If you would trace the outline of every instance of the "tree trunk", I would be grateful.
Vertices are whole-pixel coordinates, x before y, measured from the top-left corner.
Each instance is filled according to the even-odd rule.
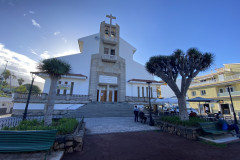
[[[181,120],[188,120],[189,118],[188,111],[187,113],[186,100],[186,96],[184,95],[182,95],[178,97],[179,112],[179,116]]]
[[[49,92],[48,97],[47,103],[45,104],[44,111],[44,125],[46,126],[50,126],[52,123],[52,117],[54,109],[55,98],[56,96],[56,91],[58,78],[53,76],[49,78],[51,78],[51,83]]]

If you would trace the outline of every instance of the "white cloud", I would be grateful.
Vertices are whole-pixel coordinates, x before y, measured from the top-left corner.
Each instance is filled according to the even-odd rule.
[[[54,32],[55,37],[56,36],[60,34],[60,32]]]
[[[23,16],[26,16],[28,14],[23,14]]]
[[[49,51],[45,51],[39,56],[43,59],[47,59],[51,57],[51,55],[47,52]]]
[[[33,11],[29,11],[30,14],[35,14],[35,12]]]
[[[37,23],[36,20],[32,19],[32,25],[36,27],[41,28],[40,24]]]
[[[39,55],[32,49],[30,49],[31,50],[29,51],[35,55]]]
[[[66,44],[67,42],[67,41],[63,36],[62,39]]]
[[[37,71],[37,67],[36,69],[38,63],[30,58],[24,55],[17,53],[6,48],[5,47],[4,45],[0,43],[0,68],[1,72],[3,71],[6,63],[5,60],[9,61],[8,62],[7,69],[9,70],[17,76],[17,78],[22,78],[30,80],[31,78],[30,72],[32,72]],[[41,82],[43,82],[44,81],[40,78],[36,78],[36,81]]]

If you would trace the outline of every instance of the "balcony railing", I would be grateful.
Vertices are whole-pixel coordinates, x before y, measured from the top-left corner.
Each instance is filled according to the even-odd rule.
[[[221,93],[218,93],[218,97],[224,97],[229,96],[229,92],[225,92]],[[230,95],[235,96],[240,96],[240,91],[234,91],[230,93],[232,94]]]
[[[115,37],[104,36],[103,39],[103,41],[104,43],[116,45],[118,43],[118,39]]]
[[[60,95],[56,95],[55,100],[58,101],[91,101],[91,97],[88,95],[71,95],[67,94],[67,95],[62,94]],[[47,100],[48,94],[44,93],[40,93],[42,94],[31,94],[30,101],[39,103],[41,102],[45,102]],[[26,101],[28,96],[28,94],[24,94],[16,93],[14,95],[14,102],[19,102]]]
[[[103,56],[102,54],[102,61],[111,62],[116,62],[117,60],[117,56],[113,55],[104,54]]]
[[[191,83],[191,86],[196,86],[201,85],[214,83],[219,82],[227,81],[231,80],[240,79],[240,74],[235,74],[237,75],[227,76],[226,76],[222,79],[210,80],[202,82],[195,83]]]
[[[195,86],[207,84],[215,83],[219,81],[220,80],[211,80],[202,82],[195,83],[191,83],[191,86]]]

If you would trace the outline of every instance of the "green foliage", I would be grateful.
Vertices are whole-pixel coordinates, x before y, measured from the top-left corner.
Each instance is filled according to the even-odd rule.
[[[160,118],[162,119],[160,120],[174,124],[185,126],[190,126],[197,127],[199,122],[205,122],[204,120],[198,117],[190,117],[189,120],[180,120],[180,118],[176,116],[164,116]]]
[[[207,53],[202,53],[198,50],[195,48],[191,48],[187,50],[187,53],[184,53],[182,50],[178,49],[171,55],[169,56],[161,56],[163,55],[158,56],[154,56],[149,59],[145,66],[148,72],[156,75],[161,77],[162,78],[159,73],[160,72],[164,75],[168,75],[172,74],[174,78],[178,76],[180,72],[181,76],[186,75],[184,76],[189,76],[194,79],[194,73],[198,73],[200,71],[204,71],[210,67],[213,63],[214,59],[214,55],[210,53],[206,52]]]
[[[71,68],[71,66],[67,63],[59,59],[55,58],[50,58],[52,59],[46,59],[41,62],[38,66],[37,68],[42,72],[49,74],[50,76],[51,78],[51,76],[56,77],[60,77],[62,75],[68,74],[70,72]]]
[[[57,134],[60,135],[68,134],[73,133],[76,128],[78,124],[78,121],[75,119],[70,119],[65,118],[58,120],[54,120],[52,124],[52,126],[44,126],[44,122],[42,121],[40,122],[36,120],[29,120],[21,121],[21,122],[18,126],[14,127],[5,127],[1,130],[47,130],[56,129],[58,130]]]
[[[11,74],[10,70],[5,70],[1,75],[3,76],[5,80],[9,78],[10,78]]]
[[[27,93],[27,89],[26,86],[22,85],[20,86],[15,88],[15,92],[20,93]]]
[[[23,84],[24,80],[25,79],[19,78],[21,79],[17,79],[19,86],[21,86]]]
[[[36,85],[33,85],[32,88],[32,93],[37,93],[35,94],[41,93],[41,89]],[[26,84],[22,85],[25,86],[27,90],[28,93],[30,90],[30,88],[31,84]]]
[[[3,81],[2,83],[2,87],[5,88],[9,86],[7,82],[8,81]]]

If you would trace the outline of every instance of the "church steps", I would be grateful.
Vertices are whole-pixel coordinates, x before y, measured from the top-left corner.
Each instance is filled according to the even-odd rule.
[[[100,117],[129,117],[133,116],[133,105],[126,103],[102,103],[92,102],[94,103],[89,103],[73,111],[68,111],[69,116],[74,116],[78,117],[83,116],[87,118]]]

